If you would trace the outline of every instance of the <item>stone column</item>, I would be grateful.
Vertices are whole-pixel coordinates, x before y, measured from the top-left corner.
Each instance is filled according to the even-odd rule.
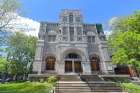
[[[82,62],[83,74],[91,74],[90,63],[88,62]]]
[[[82,61],[83,59],[82,64],[83,70],[83,74],[91,74],[91,68],[88,55],[86,51],[84,52],[85,54],[86,55],[81,57],[83,58]]]
[[[108,74],[107,63],[107,62],[111,61],[110,60],[107,50],[107,46],[105,41],[100,41],[99,37],[98,39],[98,47],[100,55],[100,59],[101,65],[100,67],[102,71],[104,74]]]
[[[39,73],[37,74],[41,74],[42,64],[42,58],[43,54],[42,56],[43,52],[44,40],[38,40],[37,44],[36,49],[35,59],[33,63],[33,71]]]

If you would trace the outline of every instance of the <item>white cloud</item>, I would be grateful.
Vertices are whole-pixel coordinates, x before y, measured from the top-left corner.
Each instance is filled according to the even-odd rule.
[[[111,32],[110,30],[104,30],[105,35],[108,36],[112,33]]]
[[[120,18],[117,17],[114,17],[110,19],[109,22],[109,26],[112,26],[115,22],[116,21]]]
[[[24,17],[20,17],[22,16],[17,15],[17,18],[12,20],[9,24],[9,25],[11,28],[10,32],[11,31],[14,32],[21,31],[27,34],[28,35],[36,36],[37,38],[38,34],[40,25],[40,23],[31,19]]]

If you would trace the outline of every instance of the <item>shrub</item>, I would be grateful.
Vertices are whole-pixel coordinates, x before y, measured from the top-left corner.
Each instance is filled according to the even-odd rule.
[[[54,76],[49,76],[47,80],[48,83],[53,83],[54,84],[57,80],[58,79]]]
[[[130,93],[140,93],[140,86],[132,83],[122,83],[121,85],[124,90]]]

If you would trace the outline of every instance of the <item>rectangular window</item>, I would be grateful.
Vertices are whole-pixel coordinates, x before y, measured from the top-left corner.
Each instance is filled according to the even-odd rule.
[[[73,15],[74,14],[70,13],[69,18],[69,22],[72,23],[73,23]]]
[[[92,42],[95,42],[95,36],[92,36]]]
[[[63,41],[68,41],[68,37],[67,36],[63,36]]]
[[[48,42],[55,42],[56,38],[56,36],[54,35],[49,35],[48,38]]]
[[[63,32],[62,30],[63,34],[62,32],[63,35],[67,35],[68,29],[67,31],[67,27],[63,27]]]
[[[76,22],[80,22],[81,20],[81,18],[80,17],[76,17]]]
[[[63,22],[67,22],[67,17],[65,15],[63,18]]]
[[[88,36],[87,38],[87,42],[90,43],[94,43],[95,41],[95,36]]]
[[[88,43],[91,43],[91,36],[88,36],[87,39]]]
[[[69,29],[70,33],[70,41],[74,41],[74,27],[70,27]]]
[[[82,28],[80,27],[78,27],[76,28],[77,32],[77,41],[82,41]]]

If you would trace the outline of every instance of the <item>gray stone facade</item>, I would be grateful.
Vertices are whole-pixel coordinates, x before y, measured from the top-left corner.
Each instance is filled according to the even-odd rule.
[[[39,34],[39,38],[36,49],[36,54],[35,59],[33,65],[33,71],[39,74],[47,73],[64,74],[75,74],[79,73],[84,74],[93,74],[100,73],[105,74],[114,73],[114,68],[112,64],[111,65],[111,60],[109,52],[108,53],[108,48],[105,35],[104,34],[101,24],[89,24],[83,23],[83,16],[82,16],[80,11],[78,10],[62,10],[59,17],[59,22],[57,23],[45,22],[41,22],[40,30],[38,36]],[[93,62],[91,65],[91,60],[93,56]],[[93,64],[96,63],[96,65]]]

